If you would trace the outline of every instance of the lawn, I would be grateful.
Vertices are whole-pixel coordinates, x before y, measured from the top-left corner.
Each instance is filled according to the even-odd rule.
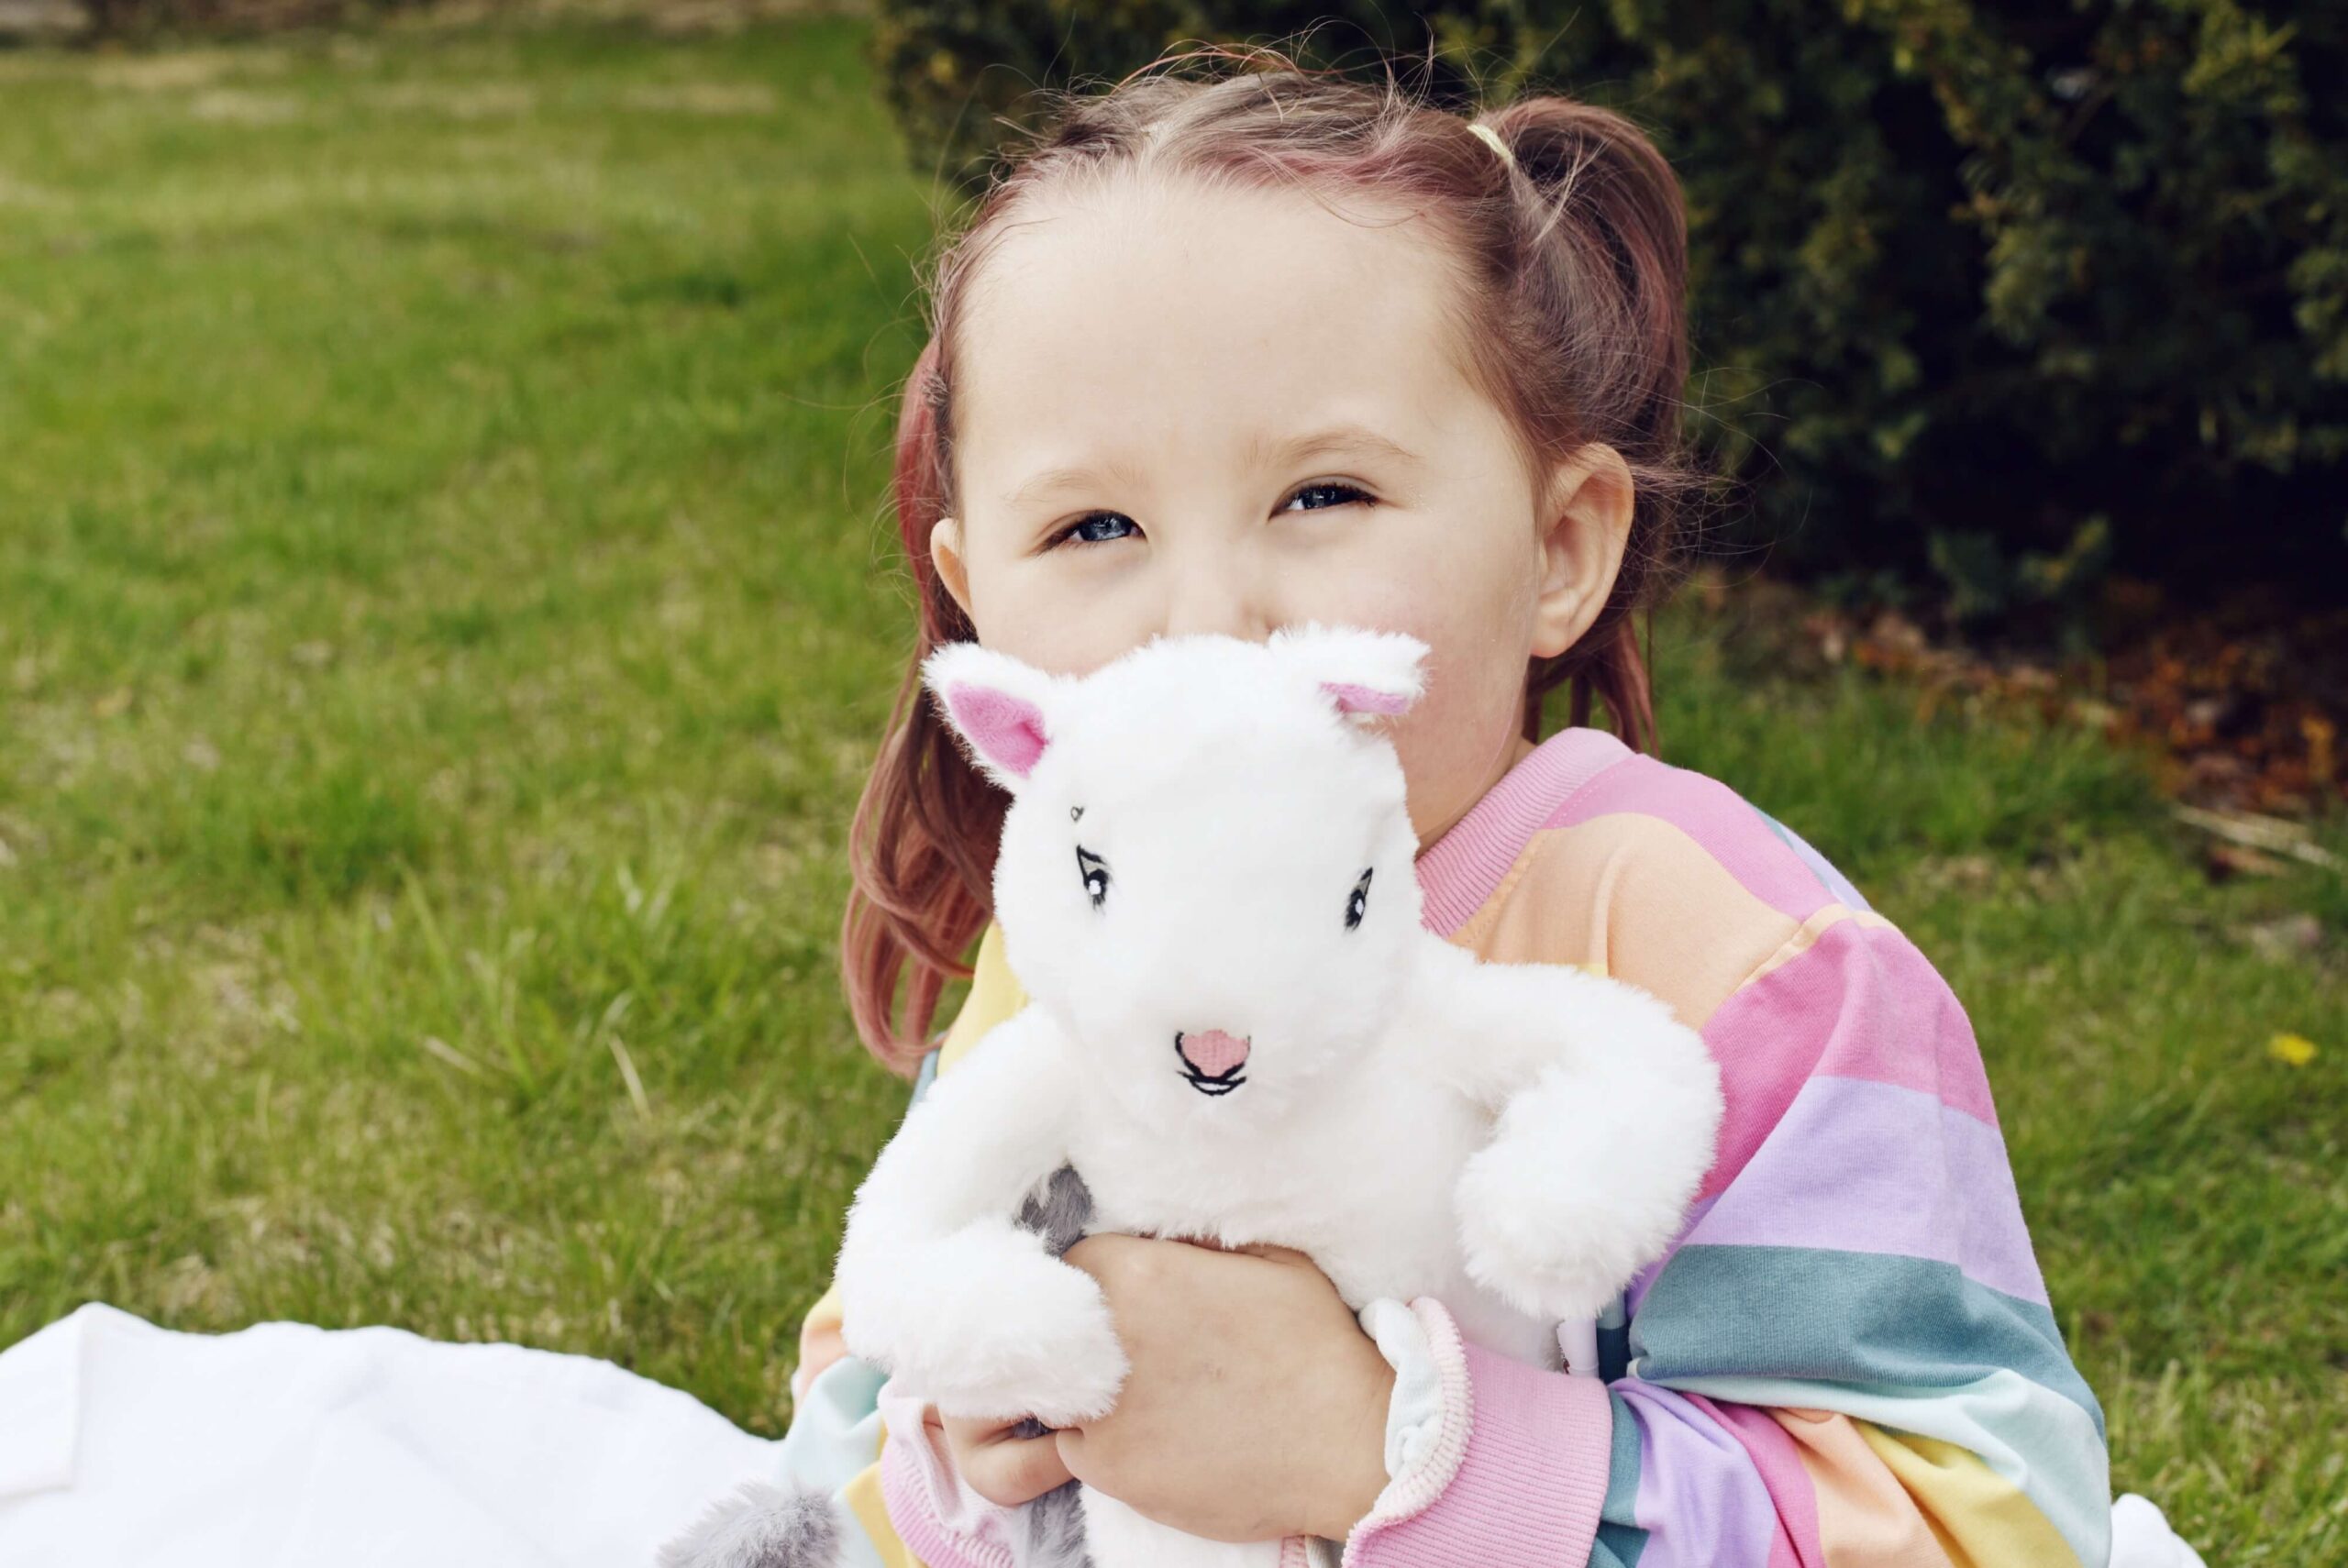
[[[905,1098],[853,1042],[833,970],[847,814],[910,642],[883,502],[893,386],[920,344],[913,271],[931,215],[877,104],[855,21],[817,20],[692,41],[595,28],[407,29],[153,54],[0,53],[0,1345],[93,1297],[195,1330],[282,1318],[519,1341],[606,1357],[688,1389],[754,1431],[782,1429],[797,1317],[823,1283],[844,1201]],[[2131,758],[2015,716],[1944,710],[1847,670],[1818,670],[1733,588],[1659,627],[1667,755],[1732,781],[1833,856],[1948,974],[1977,1025],[2055,1309],[2111,1419],[2117,1484],[2153,1494],[2217,1562],[2347,1562],[2348,980],[2340,896],[2307,874],[2214,885]],[[2275,934],[2305,909],[2331,922],[2313,951]],[[2269,1055],[2285,1031],[2318,1043],[2304,1066]]]

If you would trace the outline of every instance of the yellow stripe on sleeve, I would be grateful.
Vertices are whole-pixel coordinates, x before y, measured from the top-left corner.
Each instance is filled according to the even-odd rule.
[[[1005,961],[1001,930],[991,922],[982,933],[969,991],[939,1048],[938,1071],[942,1073],[958,1064],[988,1032],[1020,1010],[1028,999]]]
[[[877,1462],[859,1474],[844,1487],[839,1496],[866,1533],[884,1568],[926,1568],[894,1531],[886,1511],[880,1480],[880,1465]]]
[[[1855,1430],[1914,1500],[1955,1568],[1994,1568],[2024,1563],[2049,1568],[2077,1568],[2079,1558],[2054,1526],[2019,1489],[1996,1474],[1973,1452],[1946,1441],[1886,1430],[1866,1422],[1853,1422]]]

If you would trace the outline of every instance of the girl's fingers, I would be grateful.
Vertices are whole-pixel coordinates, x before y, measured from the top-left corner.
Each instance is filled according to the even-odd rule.
[[[1016,1507],[1071,1480],[1070,1474],[1062,1462],[1052,1434],[1040,1437],[1002,1441],[980,1445],[956,1456],[958,1467],[974,1492],[997,1506]]]
[[[941,1429],[955,1469],[978,1495],[1001,1507],[1017,1507],[1071,1479],[1048,1432],[1039,1437],[1015,1436],[1024,1422],[942,1418],[931,1406],[925,1416]]]
[[[1277,1244],[1257,1242],[1245,1244],[1230,1250],[1272,1261],[1316,1267],[1309,1254],[1296,1249]]]

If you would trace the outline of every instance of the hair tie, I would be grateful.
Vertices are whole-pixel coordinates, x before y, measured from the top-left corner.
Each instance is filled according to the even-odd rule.
[[[1504,140],[1490,127],[1481,123],[1472,123],[1468,127],[1471,132],[1490,146],[1512,171],[1516,166],[1516,160],[1512,152]]]

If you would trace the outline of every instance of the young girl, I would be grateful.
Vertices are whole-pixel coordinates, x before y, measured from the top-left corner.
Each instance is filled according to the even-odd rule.
[[[2105,1563],[2112,1528],[2101,1410],[2067,1357],[2033,1257],[1979,1057],[1962,1009],[1924,957],[1804,843],[1716,782],[1661,764],[1634,620],[1672,559],[1688,488],[1678,400],[1688,368],[1681,196],[1665,160],[1625,119],[1557,96],[1531,97],[1468,120],[1257,54],[1212,82],[1150,72],[1069,105],[1056,129],[1002,178],[936,270],[934,337],[913,372],[899,436],[895,502],[922,607],[918,648],[970,637],[1055,671],[1084,672],[1162,633],[1266,634],[1303,620],[1404,630],[1431,645],[1429,695],[1398,725],[1430,926],[1489,959],[1588,964],[1659,995],[1707,1037],[1729,1099],[1718,1158],[1676,1252],[1633,1284],[1601,1329],[1602,1383],[1531,1368],[1462,1344],[1441,1301],[1375,1302],[1357,1318],[1307,1259],[1144,1238],[1093,1236],[1067,1254],[1101,1281],[1134,1368],[1113,1414],[1080,1430],[980,1429],[876,1397],[879,1375],[841,1353],[831,1297],[807,1321],[788,1455],[798,1481],[836,1490],[865,1532],[852,1561],[1006,1568],[1035,1550],[1011,1507],[1075,1477],[1204,1537],[1342,1541],[1345,1564]],[[845,963],[860,1032],[883,1060],[928,1082],[1021,1003],[986,921],[1001,805],[909,680],[858,814]],[[925,1049],[941,984],[981,933],[972,991],[940,1050]],[[1567,688],[1573,725],[1538,741],[1544,696]]]

